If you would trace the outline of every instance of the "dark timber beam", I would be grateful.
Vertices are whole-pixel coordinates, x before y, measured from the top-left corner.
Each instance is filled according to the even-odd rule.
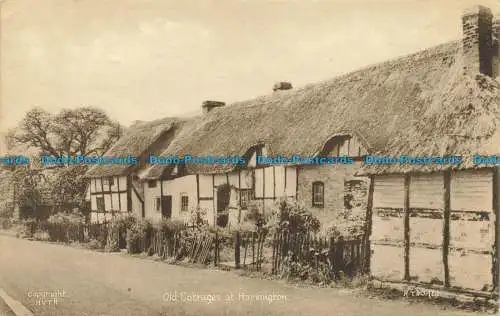
[[[494,291],[498,294],[500,294],[500,263],[499,259],[500,251],[499,253],[500,241],[500,227],[499,223],[500,219],[500,199],[499,195],[500,191],[500,167],[496,167],[491,170],[493,170],[493,175],[492,184],[493,190],[492,195],[493,209],[495,221],[496,222],[492,224],[495,230],[494,238],[494,243],[492,255],[492,269],[493,285]]]
[[[368,199],[367,203],[365,227],[365,254],[366,254],[364,271],[366,274],[370,274],[371,254],[371,244],[370,239],[372,231],[373,219],[372,221],[373,211],[373,198],[374,192],[375,176],[371,175],[369,179]]]
[[[404,215],[404,280],[409,282],[410,278],[410,202],[409,198],[411,177],[409,173],[404,175],[404,209],[403,207]]]
[[[450,242],[450,208],[451,202],[450,194],[451,182],[451,171],[447,169],[444,173],[444,199],[443,234],[443,238],[442,253],[443,257],[444,279],[444,283],[445,287],[450,287],[449,262],[448,262]]]

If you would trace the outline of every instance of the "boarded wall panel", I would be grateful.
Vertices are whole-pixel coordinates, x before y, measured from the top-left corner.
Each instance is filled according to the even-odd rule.
[[[200,197],[213,197],[212,177],[211,175],[199,175],[199,177]]]
[[[214,182],[215,186],[219,186],[220,185],[225,184],[227,183],[227,179],[226,174],[218,174],[214,175]]]
[[[492,280],[491,268],[492,260],[490,254],[483,254],[465,253],[462,251],[450,251],[449,258],[450,280],[451,285],[467,289],[481,290],[486,286],[491,286]]]
[[[410,251],[410,276],[417,277],[416,282],[425,282],[438,281],[444,282],[444,271],[442,257],[442,249],[431,249],[411,246]]]
[[[102,192],[102,187],[101,178],[96,178],[95,181],[96,192]]]
[[[493,238],[494,234],[493,222],[489,221],[477,221],[455,220],[450,220],[450,246],[467,249],[482,250],[489,251],[494,242]]]
[[[451,210],[477,211],[492,211],[492,174],[491,170],[469,170],[467,171],[460,171],[452,173],[451,184]]]
[[[112,200],[113,210],[120,210],[119,199],[119,194],[113,194],[112,196]]]
[[[403,279],[404,264],[403,259],[403,249],[399,247],[395,247],[391,246],[383,245],[372,244],[372,251],[370,269],[373,276],[380,279],[387,280],[399,281]]]
[[[375,207],[402,208],[404,200],[404,178],[401,176],[376,176],[375,180],[374,188],[373,205]]]
[[[284,183],[285,179],[285,174],[284,167],[282,166],[275,166],[275,167],[276,195],[277,197],[281,197],[285,196],[285,187]]]
[[[263,197],[264,182],[264,173],[263,169],[255,169],[255,197]]]
[[[228,174],[229,182],[229,184],[237,188],[239,187],[239,185],[238,172],[232,172]]]
[[[435,246],[441,246],[443,242],[443,219],[439,219],[416,217],[410,217],[410,242],[415,243],[425,244]]]
[[[442,173],[434,173],[430,174],[420,174],[411,176],[410,195],[410,208],[418,208],[441,209],[444,207],[444,179]]]
[[[286,192],[287,196],[293,196],[293,198],[296,194],[297,177],[296,172],[296,168],[294,167],[287,167],[286,170]]]
[[[240,174],[241,180],[241,188],[244,189],[250,189],[253,187],[252,178],[252,171],[250,170],[241,170]]]
[[[125,191],[127,188],[127,177],[125,176],[120,176],[118,181],[119,181],[120,190],[123,191]]]
[[[404,234],[403,217],[387,216],[381,212],[374,210],[373,214],[372,223],[372,231],[371,240],[375,242],[380,241],[402,242],[404,239],[403,232]],[[399,214],[402,215],[402,213]]]
[[[273,168],[272,166],[264,169],[265,175],[265,196],[268,197],[274,197],[274,181],[273,172]]]
[[[97,210],[97,203],[96,201],[97,195],[91,195],[91,210]]]
[[[105,206],[105,210],[108,211],[112,210],[111,203],[111,198],[110,194],[105,194],[104,197]]]
[[[127,205],[127,195],[126,193],[122,193],[120,194],[121,204],[121,211],[126,211],[128,210]]]

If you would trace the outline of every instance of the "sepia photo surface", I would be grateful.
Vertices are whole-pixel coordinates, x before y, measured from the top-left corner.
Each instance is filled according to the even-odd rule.
[[[484,315],[498,314],[500,283],[500,1],[436,0],[217,0],[0,0],[0,316],[57,315]]]

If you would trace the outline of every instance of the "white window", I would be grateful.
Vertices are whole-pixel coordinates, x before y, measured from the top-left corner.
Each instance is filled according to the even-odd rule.
[[[159,197],[155,197],[154,202],[154,209],[159,212],[161,211],[161,198]]]
[[[189,199],[187,193],[181,193],[181,210],[182,212],[186,212],[188,211],[189,203]]]
[[[97,210],[102,212],[105,211],[104,197],[96,197]]]
[[[317,181],[312,184],[312,206],[314,207],[323,208],[324,206],[324,186],[323,182]]]
[[[242,189],[240,192],[241,199],[240,204],[240,205],[242,209],[247,209],[248,205],[248,202],[254,199],[253,193],[253,189]]]

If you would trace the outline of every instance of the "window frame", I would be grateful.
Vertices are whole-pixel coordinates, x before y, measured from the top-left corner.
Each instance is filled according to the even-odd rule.
[[[189,195],[186,193],[184,192],[180,194],[180,212],[187,212],[189,209]],[[186,201],[186,203],[183,202]]]
[[[156,188],[157,186],[157,180],[150,180],[146,181],[148,182],[148,188]]]
[[[157,196],[154,199],[154,208],[156,212],[161,212],[161,197]]]
[[[239,202],[241,209],[247,210],[248,209],[248,205],[250,201],[254,200],[255,196],[254,192],[255,193],[253,188],[248,188],[250,189],[241,189],[239,190],[240,204]],[[243,199],[243,196],[245,196],[245,193],[248,199]],[[245,203],[242,202],[245,201]]]
[[[312,207],[319,208],[324,208],[325,200],[325,191],[324,182],[320,181],[316,181],[312,183],[312,190],[311,188],[312,194]],[[316,200],[318,193],[320,196],[320,201]],[[316,190],[321,187],[321,191]]]
[[[96,197],[96,206],[98,211],[101,212],[101,211],[104,212],[105,210],[105,198],[103,196],[100,196]],[[103,207],[100,207],[101,206]]]

